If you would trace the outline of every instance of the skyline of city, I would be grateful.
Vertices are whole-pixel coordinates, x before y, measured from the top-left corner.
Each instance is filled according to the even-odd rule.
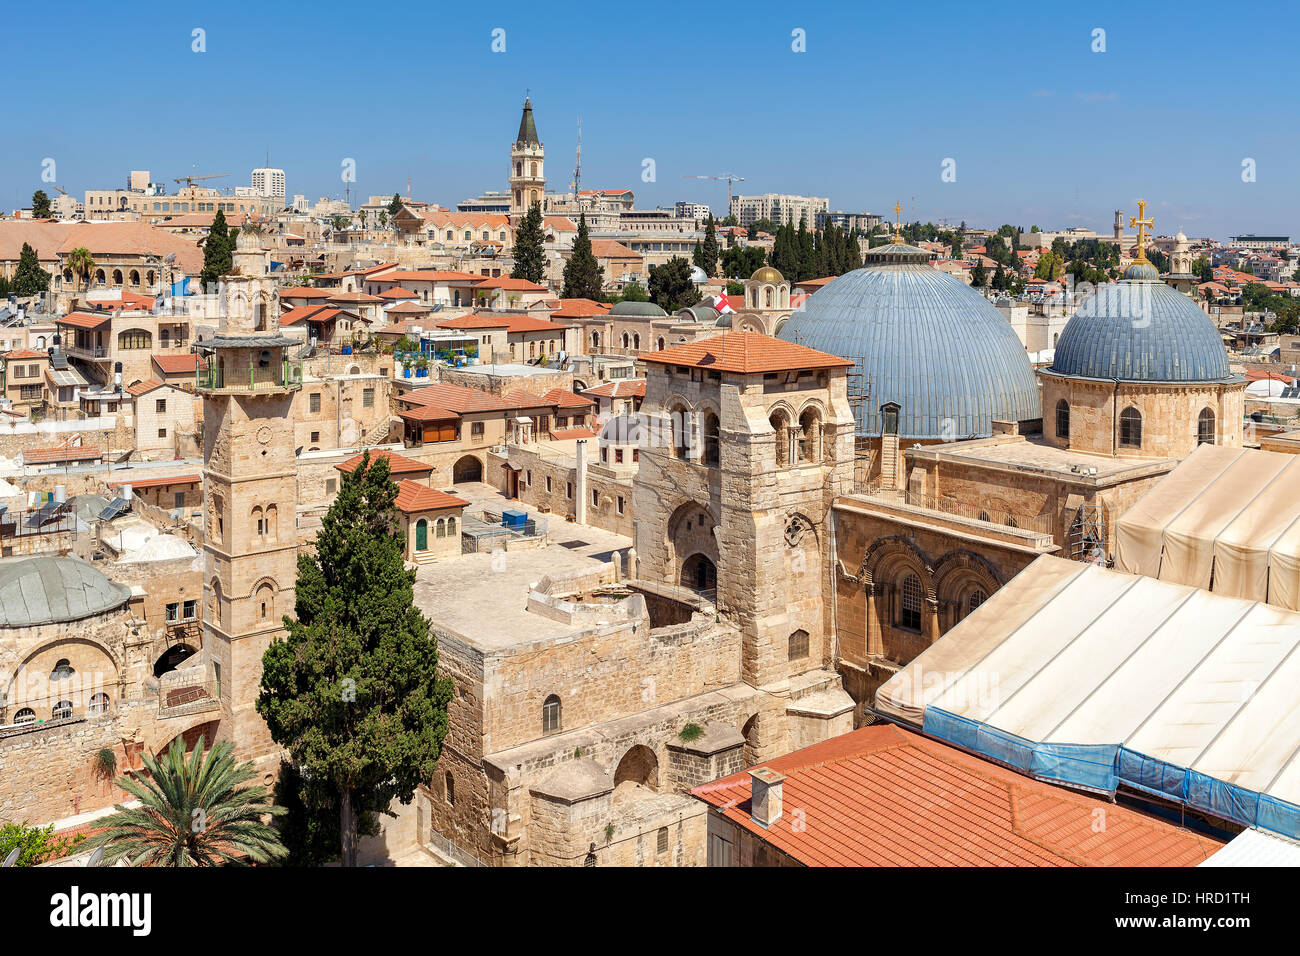
[[[1284,179],[1295,134],[1272,130],[1268,104],[1243,90],[1283,88],[1295,72],[1277,36],[1255,36],[1251,65],[1227,84],[1198,72],[1191,54],[1205,28],[1193,18],[1122,8],[988,26],[986,54],[973,63],[956,59],[984,18],[955,5],[922,24],[891,10],[783,10],[775,4],[757,4],[742,21],[691,7],[689,28],[670,13],[630,10],[615,37],[559,20],[538,21],[529,8],[511,5],[486,14],[407,9],[396,15],[420,52],[414,62],[396,46],[357,65],[355,48],[314,79],[294,51],[327,50],[357,11],[329,2],[309,21],[293,12],[261,8],[250,33],[243,3],[204,13],[164,11],[135,26],[132,44],[95,51],[124,102],[153,105],[142,112],[74,108],[73,74],[53,59],[32,63],[13,119],[27,134],[0,159],[0,203],[11,209],[27,205],[34,190],[111,188],[123,184],[128,168],[149,169],[155,182],[202,173],[231,173],[207,184],[228,189],[266,163],[285,169],[289,195],[363,198],[395,191],[448,206],[502,184],[502,147],[514,133],[502,123],[530,90],[547,156],[550,188],[563,191],[572,177],[578,118],[582,119],[584,187],[633,189],[641,208],[702,201],[725,216],[725,184],[682,177],[738,173],[737,194],[790,193],[830,197],[830,208],[882,214],[900,200],[904,219],[1107,230],[1113,210],[1148,197],[1159,234],[1291,233],[1298,202]],[[632,35],[646,39],[620,60],[608,46]],[[228,97],[195,103],[192,95],[223,81]],[[176,131],[140,137],[160,116],[173,116]],[[15,12],[17,34],[38,30],[33,11]],[[356,182],[346,185],[339,176],[344,159],[356,162]],[[1231,131],[1225,136],[1206,126],[1215,116]],[[76,125],[57,119],[73,108],[80,114]],[[41,178],[53,159],[53,183]],[[160,73],[177,81],[160,89]]]

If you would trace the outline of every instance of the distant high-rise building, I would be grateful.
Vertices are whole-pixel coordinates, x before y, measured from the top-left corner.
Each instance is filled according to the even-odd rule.
[[[675,205],[675,209],[677,217],[705,220],[711,214],[711,209],[707,204],[682,201],[678,201]]]
[[[274,168],[257,168],[251,172],[251,186],[258,196],[278,199],[282,206],[286,195],[285,174],[284,169]]]
[[[819,215],[829,212],[829,198],[779,194],[765,194],[753,196],[732,196],[729,212],[741,226],[747,227],[757,220],[770,220],[777,223],[798,226],[802,219],[810,230],[816,227]]]

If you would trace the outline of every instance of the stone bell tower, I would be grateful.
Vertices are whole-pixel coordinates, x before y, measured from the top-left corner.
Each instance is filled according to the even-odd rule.
[[[216,336],[195,344],[208,365],[198,373],[197,390],[204,402],[205,644],[210,650],[223,706],[218,738],[232,740],[241,759],[251,759],[270,770],[276,748],[255,706],[260,684],[262,653],[283,630],[282,615],[293,613],[297,546],[294,511],[297,499],[292,400],[302,381],[301,365],[290,354],[302,343],[279,332],[277,301],[267,273],[267,257],[255,232],[240,231],[230,276],[223,277],[222,311]]]
[[[512,145],[510,156],[511,168],[509,180],[511,196],[510,213],[512,220],[516,221],[526,213],[534,202],[543,203],[545,192],[544,159],[544,148],[538,137],[530,100],[526,98],[516,140]]]

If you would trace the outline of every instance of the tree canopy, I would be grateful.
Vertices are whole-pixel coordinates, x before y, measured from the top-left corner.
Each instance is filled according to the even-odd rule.
[[[219,283],[221,277],[227,275],[231,270],[237,230],[229,230],[223,211],[218,209],[204,241],[204,262],[200,277],[200,283],[205,291]]]
[[[577,235],[563,273],[562,298],[586,298],[597,302],[602,299],[604,280],[604,271],[593,254],[584,212],[580,212]]]
[[[543,245],[545,240],[541,207],[539,202],[533,202],[516,232],[513,255],[515,263],[510,277],[525,280],[540,284],[544,280],[546,263]]]
[[[701,296],[691,279],[691,263],[679,256],[674,256],[662,265],[650,267],[648,292],[651,300],[669,313],[694,305],[700,301]]]
[[[50,282],[50,274],[41,268],[36,252],[29,243],[24,242],[21,248],[19,259],[12,281],[12,290],[15,295],[20,297],[36,295],[47,290]]]
[[[710,213],[708,217],[703,241],[696,244],[693,254],[693,264],[704,271],[707,276],[712,277],[717,274],[719,261],[719,245],[717,239],[714,216]]]
[[[34,193],[32,199],[32,210],[33,218],[38,219],[46,219],[51,218],[52,213],[50,200],[46,192],[38,189]]]
[[[315,551],[298,557],[295,617],[285,617],[286,638],[273,642],[263,656],[263,674],[257,706],[275,741],[288,751],[300,772],[338,797],[342,865],[355,866],[360,816],[387,811],[393,799],[409,804],[418,785],[430,779],[448,729],[447,708],[452,692],[451,680],[438,674],[438,646],[429,622],[413,603],[414,572],[404,567],[405,539],[394,503],[397,493],[385,458],[372,460],[368,450],[354,470],[346,475],[315,539]]]

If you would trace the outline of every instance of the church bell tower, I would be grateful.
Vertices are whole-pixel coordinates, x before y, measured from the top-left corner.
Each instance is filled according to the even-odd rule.
[[[530,100],[526,97],[516,140],[511,147],[511,170],[509,179],[511,196],[510,207],[511,218],[516,221],[526,213],[534,202],[542,203],[545,195],[544,148],[538,137]]]
[[[278,299],[268,275],[268,258],[255,231],[242,230],[237,239],[231,274],[222,279],[222,310],[216,335],[195,345],[207,362],[198,372],[197,391],[204,403],[205,647],[210,649],[222,707],[218,738],[233,741],[239,758],[269,765],[277,750],[255,706],[260,686],[262,653],[282,631],[282,617],[294,608],[297,545],[295,525],[296,481],[292,401],[302,382],[302,367],[290,354],[302,343],[279,332]]]

